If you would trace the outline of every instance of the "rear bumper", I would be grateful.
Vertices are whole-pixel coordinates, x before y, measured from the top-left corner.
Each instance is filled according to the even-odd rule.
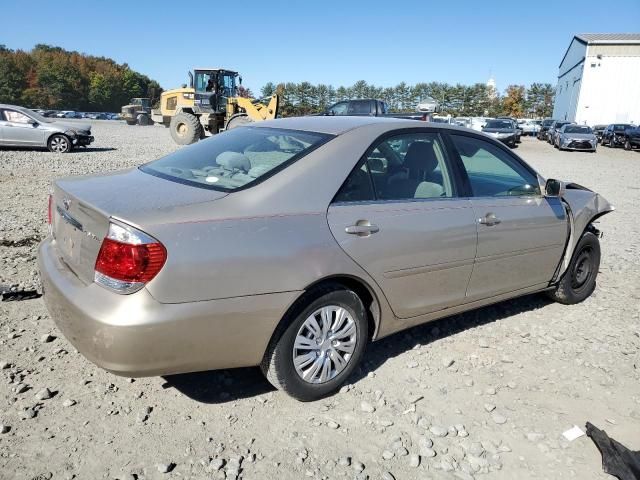
[[[55,241],[49,237],[42,242],[39,249],[38,262],[44,290],[44,299],[46,306],[58,328],[76,349],[93,363],[115,374],[133,377],[163,375],[197,371],[258,365],[261,361],[267,345],[276,326],[299,292],[290,292],[177,304],[163,304],[154,299],[146,289],[131,295],[120,295],[109,291],[96,284],[84,284],[59,258]]]

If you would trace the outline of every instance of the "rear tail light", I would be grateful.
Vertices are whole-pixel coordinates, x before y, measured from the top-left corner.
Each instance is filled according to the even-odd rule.
[[[425,113],[424,113],[421,118],[421,121],[427,121],[428,119],[428,115]]]
[[[141,231],[129,226],[111,223],[109,227],[109,231],[102,243],[95,265],[95,282],[118,293],[129,294],[137,291],[154,278],[162,268],[167,258],[166,249],[160,242]]]

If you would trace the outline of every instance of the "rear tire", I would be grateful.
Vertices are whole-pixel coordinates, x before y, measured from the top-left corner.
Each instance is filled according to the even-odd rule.
[[[47,146],[50,152],[55,153],[69,153],[72,149],[72,144],[69,138],[62,134],[55,134],[50,137],[47,143]]]
[[[239,113],[241,114],[236,114],[231,117],[228,121],[225,127],[225,130],[229,130],[237,127],[246,125],[253,122],[253,120],[249,118],[247,114],[243,113]]]
[[[139,114],[137,118],[137,125],[143,126],[147,126],[152,124],[153,123],[149,116],[145,114]]]
[[[568,305],[582,302],[591,295],[595,288],[601,255],[599,240],[597,236],[590,232],[585,232],[578,242],[575,249],[570,263],[564,275],[554,290],[548,292],[548,296],[557,302]]]
[[[338,284],[327,284],[306,293],[283,321],[282,327],[278,328],[271,340],[261,364],[262,372],[274,386],[301,401],[313,401],[334,393],[345,382],[361,360],[368,340],[368,322],[364,305],[356,293]],[[320,330],[308,327],[315,324]],[[326,318],[327,324],[323,323],[322,318]]]

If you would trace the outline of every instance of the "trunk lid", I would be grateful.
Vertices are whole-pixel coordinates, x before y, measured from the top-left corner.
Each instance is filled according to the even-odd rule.
[[[57,180],[53,187],[52,214],[52,231],[59,255],[74,273],[87,284],[93,282],[95,262],[103,240],[107,233],[111,216],[144,230],[145,225],[162,222],[161,217],[168,214],[176,215],[176,210],[182,207],[211,201],[224,197],[226,193],[179,184],[143,173],[136,168],[104,175],[85,177],[75,177]]]

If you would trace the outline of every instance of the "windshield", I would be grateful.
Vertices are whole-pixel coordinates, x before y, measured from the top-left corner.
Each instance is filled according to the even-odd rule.
[[[542,121],[542,126],[548,127],[552,125],[554,122],[555,121],[551,119],[547,119]]]
[[[496,129],[512,129],[513,127],[512,122],[507,120],[490,120],[486,122],[485,128]]]
[[[231,130],[177,151],[163,158],[140,167],[142,171],[171,180],[200,187],[226,191],[232,191],[249,185],[260,179],[264,179],[289,165],[332,137],[321,133],[253,127],[242,127]]]
[[[565,133],[584,134],[591,134],[592,132],[591,128],[587,126],[572,126],[574,125],[565,127],[564,131]]]

